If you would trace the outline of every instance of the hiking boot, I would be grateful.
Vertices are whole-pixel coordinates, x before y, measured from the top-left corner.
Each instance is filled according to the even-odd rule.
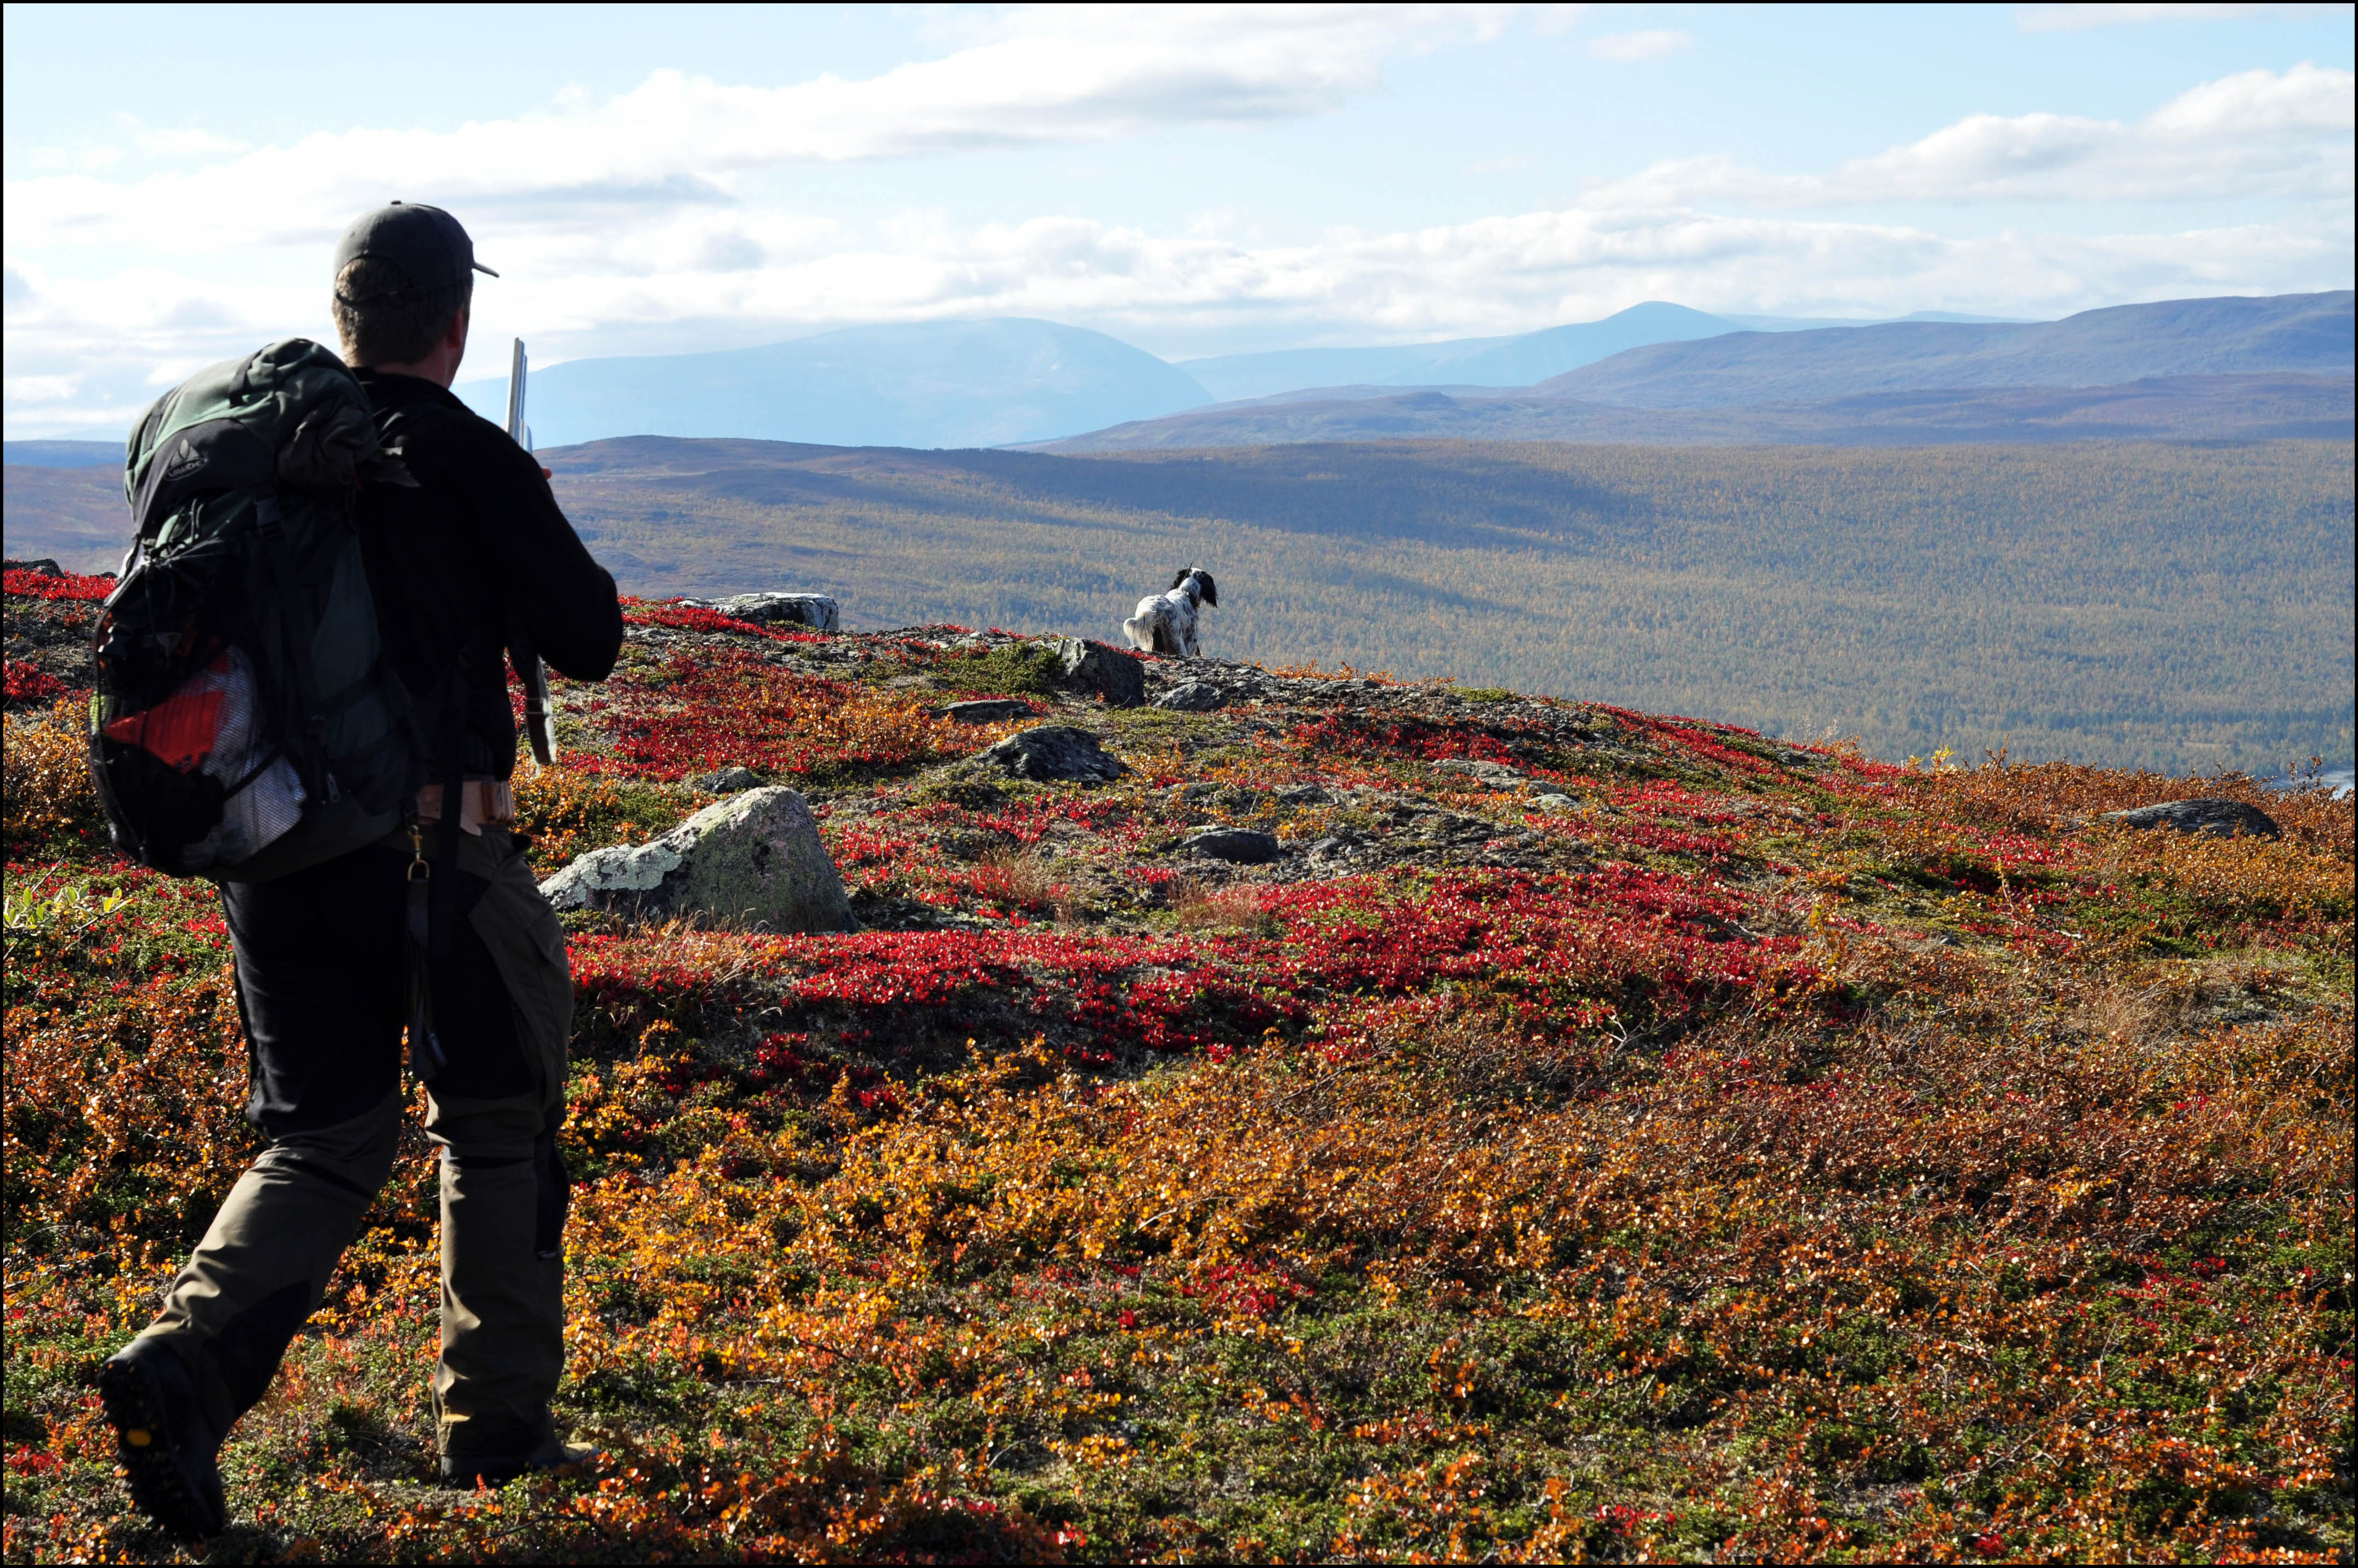
[[[442,1486],[471,1489],[480,1484],[494,1488],[526,1474],[549,1471],[589,1463],[603,1456],[600,1451],[590,1445],[552,1442],[539,1450],[521,1454],[444,1454],[439,1461],[439,1476]]]
[[[194,1541],[219,1534],[227,1528],[227,1511],[217,1456],[222,1439],[204,1416],[195,1380],[180,1357],[161,1338],[142,1336],[103,1363],[98,1380],[105,1414],[117,1437],[118,1452],[134,1501],[158,1527],[184,1540]]]

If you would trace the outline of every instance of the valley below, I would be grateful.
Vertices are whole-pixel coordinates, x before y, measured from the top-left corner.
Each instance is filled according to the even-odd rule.
[[[1094,460],[639,439],[551,453],[560,497],[596,552],[633,592],[710,594],[759,585],[836,593],[852,624],[877,627],[948,621],[1113,638],[1137,599],[1195,563],[1216,573],[1222,606],[1207,616],[1209,651],[1265,663],[1318,663],[1682,712],[1809,739],[1855,737],[1874,756],[2010,754],[2180,771],[2235,766],[2261,773],[2352,754],[2352,449],[2322,441],[2210,447],[2095,442],[2069,449],[1677,449],[1445,442],[1297,447]]]
[[[1325,665],[1681,712],[1809,740],[1855,737],[1869,754],[2057,759],[2181,772],[2225,768],[2279,774],[2316,755],[2345,766],[2353,748],[2353,469],[2348,442],[2088,442],[2058,446],[1704,449],[1417,441],[1069,457],[636,437],[544,452],[567,513],[628,592],[705,595],[774,587],[838,595],[849,625],[874,628],[946,622],[1115,638],[1135,602],[1192,564],[1215,573],[1222,606],[1206,616],[1208,651],[1245,660]],[[123,549],[119,480],[114,470],[9,468],[7,552],[90,571],[114,567]]]

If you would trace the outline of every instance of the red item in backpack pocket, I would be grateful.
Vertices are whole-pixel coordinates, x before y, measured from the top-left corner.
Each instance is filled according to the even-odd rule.
[[[103,731],[109,739],[144,748],[178,771],[195,772],[212,751],[221,731],[222,710],[228,694],[219,677],[229,674],[226,654],[160,704],[108,723]]]

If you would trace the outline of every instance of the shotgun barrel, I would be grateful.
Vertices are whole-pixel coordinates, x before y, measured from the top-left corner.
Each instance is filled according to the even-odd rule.
[[[510,630],[509,657],[525,692],[525,713],[527,740],[536,764],[550,766],[557,757],[553,728],[553,709],[545,665],[535,649],[528,632],[520,627]],[[518,337],[513,344],[506,424],[507,433],[528,453],[531,449],[531,435],[525,417],[527,357],[525,342]]]

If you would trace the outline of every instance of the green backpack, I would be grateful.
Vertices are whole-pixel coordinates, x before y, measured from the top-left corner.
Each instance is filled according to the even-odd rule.
[[[382,449],[363,388],[335,353],[297,338],[200,372],[148,408],[129,440],[124,483],[137,535],[93,633],[97,678],[90,741],[92,770],[116,848],[165,873],[233,881],[265,881],[359,848],[394,831],[425,773],[413,703],[384,659],[355,518],[363,483],[415,484],[395,453]]]

